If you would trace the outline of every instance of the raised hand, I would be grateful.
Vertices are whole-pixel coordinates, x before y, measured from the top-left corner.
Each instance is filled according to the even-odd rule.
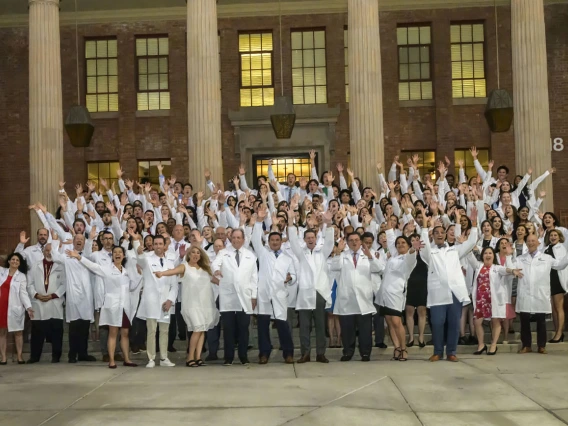
[[[445,159],[446,167],[450,168],[449,167],[449,166],[451,163],[448,157],[446,156],[443,158]]]
[[[206,181],[210,181],[211,177],[211,173],[209,169],[205,167],[204,174]]]
[[[163,170],[164,168],[161,162],[159,162],[157,166],[158,172],[159,170],[159,175],[162,175],[163,174]]]
[[[458,160],[457,163],[460,169],[463,169],[464,167],[464,161],[462,160]]]
[[[343,165],[341,164],[343,163],[337,163],[336,168],[339,174],[342,174],[344,169]]]
[[[376,165],[377,171],[379,174],[382,173],[382,167],[381,163],[377,163]]]
[[[312,149],[313,150],[310,150],[309,154],[311,162],[313,163],[316,157],[316,151]]]
[[[99,178],[99,184],[103,187],[108,190],[108,186],[107,181],[103,178]]]
[[[243,175],[247,172],[246,171],[244,164],[240,164],[239,169],[239,175]]]
[[[120,180],[122,177],[124,173],[122,168],[119,165],[119,169],[118,167],[116,174],[117,172],[117,178]]]
[[[26,237],[26,233],[25,231],[21,231],[20,234],[20,243],[25,245],[30,239],[29,236],[27,239]]]
[[[478,154],[477,150],[475,146],[472,146],[470,149],[471,154],[474,160],[476,160],[478,156]]]
[[[329,225],[332,223],[333,216],[331,212],[327,211],[326,212],[322,214],[323,220],[323,222]]]
[[[552,167],[552,168],[548,170],[550,174],[554,174],[556,172],[556,168],[554,167]]]
[[[267,210],[265,206],[261,205],[262,206],[259,206],[257,213],[257,217],[260,222],[264,221],[266,218],[267,214]]]
[[[540,190],[539,197],[540,198],[542,199],[545,198],[546,194],[546,191],[542,190],[541,192]]]
[[[66,183],[67,182],[61,181],[59,181],[59,187],[60,189],[64,189],[64,187]]]
[[[349,176],[353,179],[354,176],[354,172],[349,168],[346,169],[346,170]]]
[[[346,243],[344,239],[342,237],[337,244],[337,251],[339,252],[338,254],[344,251],[346,246]]]

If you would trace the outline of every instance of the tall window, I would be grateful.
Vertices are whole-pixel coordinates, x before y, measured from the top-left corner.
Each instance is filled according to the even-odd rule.
[[[116,38],[107,38],[109,39],[85,40],[86,82],[86,103],[87,109],[91,112],[101,112],[118,111],[118,78],[117,55],[117,42]]]
[[[159,172],[157,166],[161,163],[163,167],[163,176],[170,176],[171,172],[171,160],[146,160],[144,161],[138,161],[138,169],[139,167],[138,175],[141,183],[150,182],[153,186],[158,187],[159,185]]]
[[[119,168],[119,162],[91,162],[87,164],[88,172],[88,180],[92,181],[98,186],[101,178],[106,180],[110,189],[113,182],[117,183],[117,171]],[[118,191],[118,184],[116,187]]]
[[[407,157],[411,158],[415,155],[418,155],[419,158],[417,167],[421,177],[422,178],[427,174],[431,175],[434,180],[436,176],[436,151],[402,151],[401,154],[401,161],[404,165]]]
[[[477,171],[475,170],[474,161],[470,151],[467,149],[462,150],[455,150],[455,163],[455,173],[456,183],[459,175],[459,168],[458,161],[464,161],[464,167],[466,175],[470,178],[477,176]],[[478,159],[482,167],[487,171],[489,159],[489,149],[478,149]]]
[[[345,73],[345,84],[346,102],[349,102],[349,72],[348,51],[348,31],[346,27],[344,30],[344,51]]]
[[[325,30],[306,30],[304,31],[291,31],[292,66],[293,104],[327,104],[326,60],[325,39]]]
[[[452,72],[452,86],[453,98],[463,98],[486,97],[486,87],[484,53],[485,44],[484,33],[484,23],[451,24],[451,50]]]
[[[152,36],[150,37],[137,37],[136,42],[137,70],[138,78],[137,103],[137,109],[142,111],[151,110],[170,110],[169,75],[169,41],[167,36]]]
[[[274,104],[273,52],[273,41],[272,32],[258,32],[256,33],[243,33],[239,34],[239,42],[240,64],[241,69],[240,76],[240,105],[244,107],[257,106],[269,106]]]
[[[431,27],[428,25],[418,25],[414,26],[401,26],[397,28],[397,36],[399,67],[399,100],[417,100],[432,99],[433,95],[431,65]]]
[[[309,155],[307,154],[302,154],[278,157],[256,156],[253,158],[254,164],[254,181],[256,182],[258,176],[268,176],[268,163],[269,159],[273,160],[272,168],[276,178],[280,182],[285,182],[289,173],[294,173],[298,181],[302,176],[310,180],[311,172],[311,165]]]

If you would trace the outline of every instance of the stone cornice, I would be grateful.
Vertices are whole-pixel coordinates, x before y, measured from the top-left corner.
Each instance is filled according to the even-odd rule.
[[[186,7],[170,7],[168,8],[136,8],[116,10],[103,10],[71,12],[61,12],[60,17],[61,26],[74,24],[76,19],[79,24],[109,23],[151,21],[186,20]],[[495,4],[502,6],[509,5],[511,0],[380,0],[380,11],[460,8],[467,7],[491,7]],[[305,0],[303,1],[283,1],[281,5],[283,15],[295,15],[337,13],[347,13],[347,0]],[[222,4],[218,6],[218,18],[252,17],[257,16],[274,16],[278,14],[278,1],[256,3],[258,2],[252,0],[248,3],[230,4]],[[5,14],[0,17],[0,27],[24,27],[28,25],[28,14]],[[568,3],[568,0],[545,0],[545,4]]]

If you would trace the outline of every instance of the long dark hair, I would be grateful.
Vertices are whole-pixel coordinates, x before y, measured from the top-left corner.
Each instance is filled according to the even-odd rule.
[[[28,265],[26,260],[20,253],[14,252],[7,257],[7,259],[5,265],[6,269],[10,267],[10,261],[13,257],[17,257],[19,259],[20,263],[18,269],[21,273],[26,274],[28,271]]]
[[[485,247],[482,251],[480,257],[481,255],[481,260],[483,263],[483,257],[486,251],[490,250],[493,254],[493,264],[498,265],[499,265],[497,258],[497,255],[495,251],[492,247]]]
[[[112,251],[113,254],[114,252],[114,250],[118,249],[122,251],[124,257],[121,263],[122,266],[126,266],[125,265],[127,261],[125,249],[121,246],[113,246]]]

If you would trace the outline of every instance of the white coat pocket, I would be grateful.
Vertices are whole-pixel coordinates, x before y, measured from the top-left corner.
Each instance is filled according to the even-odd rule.
[[[108,294],[105,297],[103,306],[104,308],[112,311],[115,310],[119,309],[120,305],[120,295]]]

